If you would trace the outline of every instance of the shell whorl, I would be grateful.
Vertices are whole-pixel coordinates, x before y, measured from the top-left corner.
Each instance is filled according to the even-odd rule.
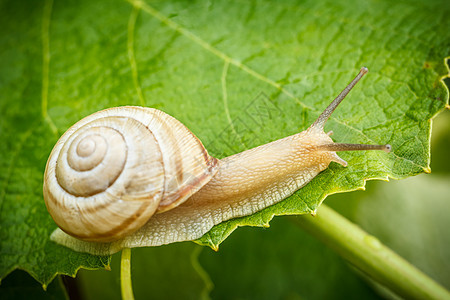
[[[217,170],[218,161],[210,157],[199,140],[181,123],[167,114],[155,109],[139,107],[118,107],[97,112],[83,119],[74,125],[63,135],[55,146],[48,160],[44,177],[44,197],[48,210],[59,227],[74,237],[90,241],[113,241],[133,232],[142,227],[155,212],[167,210],[183,202],[210,180]]]

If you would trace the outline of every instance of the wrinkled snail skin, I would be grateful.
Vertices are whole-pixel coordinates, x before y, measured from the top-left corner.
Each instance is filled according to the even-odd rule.
[[[364,150],[383,150],[389,153],[390,145],[335,144],[322,128],[332,112],[367,71],[363,67],[360,72],[308,129],[297,134],[218,160],[208,155],[202,144],[184,125],[162,112],[153,109],[134,107],[120,107],[99,112],[80,121],[65,133],[52,152],[47,165],[44,183],[44,196],[49,211],[60,228],[72,236],[56,230],[52,235],[52,239],[75,250],[99,254],[111,254],[125,247],[154,246],[200,238],[215,225],[230,219],[252,214],[278,202],[291,195],[310,181],[333,162],[346,166],[346,162],[337,155],[335,151]],[[88,156],[102,168],[108,159],[115,156],[101,147],[102,138],[97,137],[102,126],[108,131],[119,132],[119,136],[114,138],[114,144],[121,140],[132,143],[123,147],[116,146],[110,151],[123,151],[116,157],[125,157],[124,161],[112,158],[114,169],[105,183],[95,177],[76,181],[78,173],[101,172],[84,161],[95,147],[106,159],[98,164],[99,159],[95,154]],[[102,252],[91,243],[77,240],[74,237],[88,241],[115,242],[103,245]],[[75,161],[83,163],[76,172],[66,171]],[[96,137],[80,144],[84,137],[78,137],[74,134],[81,129],[81,134]],[[124,137],[128,127],[137,132],[137,137]],[[97,184],[76,193],[77,186],[89,185],[90,181]],[[108,124],[111,118],[119,119],[118,125]],[[144,150],[137,150],[139,142],[145,144]],[[69,159],[72,152],[81,157]],[[144,142],[144,136],[149,136],[150,142]],[[118,165],[123,165],[123,171],[118,172]],[[60,178],[67,173],[69,178]]]
[[[331,143],[331,138],[324,133],[311,135],[310,131],[305,131],[298,134],[269,143],[226,158],[221,160],[221,166],[217,174],[201,189],[191,197],[192,201],[205,203],[212,202],[223,202],[236,209],[234,216],[240,216],[256,212],[251,210],[252,207],[257,208],[275,199],[291,194],[300,188],[328,166],[331,161],[342,162],[335,152],[317,150],[316,145]]]

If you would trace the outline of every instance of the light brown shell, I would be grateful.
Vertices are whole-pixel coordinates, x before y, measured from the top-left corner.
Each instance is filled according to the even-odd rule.
[[[72,236],[88,241],[99,241],[104,242],[116,240],[135,231],[145,224],[156,211],[165,211],[181,204],[210,180],[217,171],[218,161],[209,155],[198,138],[181,123],[172,117],[156,109],[140,107],[126,106],[108,109],[95,113],[81,120],[74,125],[59,139],[48,160],[44,176],[44,199],[49,212],[59,227]]]

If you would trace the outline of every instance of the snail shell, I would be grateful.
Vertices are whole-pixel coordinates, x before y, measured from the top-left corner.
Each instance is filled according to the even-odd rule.
[[[83,119],[71,127],[60,139],[54,148],[47,163],[43,188],[45,201],[50,214],[61,229],[72,236],[88,241],[99,241],[104,242],[116,240],[141,228],[155,212],[168,210],[182,203],[209,181],[217,171],[218,161],[207,153],[202,144],[184,125],[172,117],[156,109],[131,106],[107,109],[93,114]]]

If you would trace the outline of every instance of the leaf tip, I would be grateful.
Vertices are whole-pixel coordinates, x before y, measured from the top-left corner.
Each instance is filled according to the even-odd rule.
[[[425,173],[430,174],[431,173],[431,169],[428,165],[427,167],[424,167],[423,170]]]
[[[46,293],[48,285],[47,283],[43,283],[42,286],[43,289]]]

